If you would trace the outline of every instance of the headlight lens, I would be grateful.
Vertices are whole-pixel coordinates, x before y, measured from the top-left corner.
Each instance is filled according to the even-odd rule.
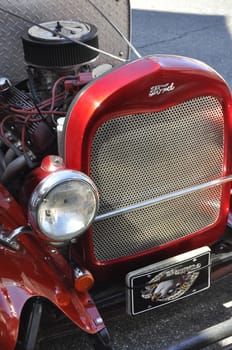
[[[40,182],[34,191],[31,197],[29,209],[32,217],[32,225],[38,228],[49,239],[56,241],[62,241],[71,239],[77,237],[85,231],[92,222],[96,214],[98,207],[98,193],[96,187],[89,177],[82,173],[70,170],[61,170],[50,175]]]

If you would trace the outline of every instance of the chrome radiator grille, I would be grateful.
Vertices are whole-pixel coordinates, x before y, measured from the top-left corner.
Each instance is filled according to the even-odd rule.
[[[90,174],[100,192],[100,214],[141,202],[158,196],[212,180],[222,175],[224,134],[223,133],[223,114],[221,105],[218,100],[209,96],[194,99],[160,112],[129,115],[111,119],[100,126],[95,135],[92,143],[91,154]],[[220,208],[221,186],[187,195],[132,212],[98,222],[93,224],[93,232],[94,252],[97,259],[101,261],[107,261],[147,250],[198,231],[214,223],[218,217]]]

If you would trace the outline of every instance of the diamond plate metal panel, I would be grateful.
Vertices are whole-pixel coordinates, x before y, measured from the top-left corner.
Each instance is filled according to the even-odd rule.
[[[94,24],[98,27],[99,33],[99,42],[100,48],[116,55],[121,55],[126,58],[129,54],[129,50],[125,42],[106,20],[92,6],[87,0],[65,0],[67,1],[58,0],[54,1],[50,0],[46,1],[42,0],[1,0],[0,7],[26,18],[27,19],[37,23],[41,23],[46,21],[61,20],[78,20]],[[23,80],[26,76],[24,58],[21,40],[21,36],[31,25],[6,13],[0,12],[0,75],[8,77],[15,83]],[[130,7],[129,0],[113,0],[105,2],[101,0],[94,0],[94,4],[110,19],[112,20],[115,25],[119,27],[126,37],[130,38]],[[104,62],[113,63],[117,62],[100,54],[98,61],[100,63]]]

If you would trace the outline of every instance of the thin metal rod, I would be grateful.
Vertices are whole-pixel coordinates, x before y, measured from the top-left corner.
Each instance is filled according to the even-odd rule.
[[[0,6],[0,11],[4,13],[8,14],[25,22],[38,27],[51,33],[54,35],[58,35],[59,37],[63,38],[80,45],[87,48],[91,49],[93,51],[100,53],[104,55],[122,62],[126,62],[128,61],[120,57],[114,55],[103,50],[99,49],[80,41],[69,37],[61,33],[57,33],[57,32],[46,27],[40,24],[38,24],[30,20],[12,12],[1,7]]]
[[[227,176],[219,178],[206,183],[197,185],[183,189],[173,192],[159,196],[149,200],[145,201],[129,206],[113,210],[107,213],[101,214],[97,216],[96,215],[95,222],[96,222],[110,218],[116,216],[127,213],[144,208],[149,207],[154,205],[168,200],[173,199],[192,193],[196,192],[213,187],[215,187],[232,181],[232,175]]]
[[[123,39],[126,43],[128,45],[138,58],[140,58],[142,57],[139,52],[138,52],[134,46],[126,37],[116,25],[100,10],[91,0],[87,0],[101,15],[117,32]]]
[[[33,233],[32,228],[29,226],[21,226],[17,228],[12,231],[9,236],[6,237],[6,239],[10,244],[12,241],[16,241],[18,237],[22,234],[26,234],[30,233],[29,234]]]

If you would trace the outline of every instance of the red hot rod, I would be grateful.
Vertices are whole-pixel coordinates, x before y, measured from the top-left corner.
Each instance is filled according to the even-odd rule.
[[[113,349],[100,310],[107,307],[113,308],[116,303],[124,303],[129,314],[136,315],[200,292],[210,287],[210,280],[231,269],[220,269],[231,261],[231,252],[224,253],[217,243],[223,241],[230,208],[231,168],[231,140],[232,128],[230,91],[226,83],[212,68],[194,59],[168,55],[141,57],[129,42],[130,32],[130,10],[128,1],[112,1],[110,5],[101,2],[61,1],[43,3],[11,0],[2,0],[0,8],[1,49],[0,110],[0,217],[0,348],[6,350],[21,349],[28,350],[40,348],[40,334],[50,333],[57,323],[62,330],[63,320],[67,319],[92,337],[94,349]],[[138,58],[128,61],[131,49]]]

